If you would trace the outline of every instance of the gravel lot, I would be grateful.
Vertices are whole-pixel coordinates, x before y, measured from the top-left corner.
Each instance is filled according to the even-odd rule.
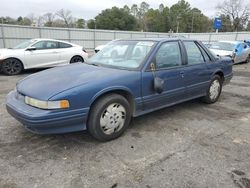
[[[19,187],[37,187],[41,188],[52,187],[64,187],[68,188],[75,187],[111,188],[128,187],[153,188],[163,187],[198,188],[209,187],[228,188],[235,187],[250,188],[250,64],[234,65],[234,77],[230,84],[224,87],[221,98],[216,104],[207,105],[196,100],[175,106],[133,119],[130,127],[121,138],[107,143],[100,143],[91,138],[86,132],[81,132],[69,134],[40,136],[29,132],[7,113],[5,109],[5,98],[8,92],[14,88],[16,81],[38,71],[28,71],[19,76],[8,77],[0,74],[0,171],[0,187],[12,188]]]

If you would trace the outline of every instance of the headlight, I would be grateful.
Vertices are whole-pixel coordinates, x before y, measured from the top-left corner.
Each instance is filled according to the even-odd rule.
[[[70,107],[69,102],[68,100],[52,101],[43,101],[39,100],[26,96],[25,97],[25,103],[31,106],[43,109],[65,109]]]

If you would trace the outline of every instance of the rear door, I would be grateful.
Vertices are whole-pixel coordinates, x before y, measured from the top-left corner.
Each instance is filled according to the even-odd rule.
[[[37,49],[30,51],[25,51],[25,58],[29,68],[42,67],[50,67],[54,66],[58,64],[60,58],[58,50],[58,42],[52,41],[40,41],[31,46],[36,48]]]
[[[211,76],[213,72],[212,71],[212,70],[208,68],[207,64],[210,63],[211,60],[208,55],[205,51],[199,44],[194,41],[183,41],[183,44],[186,50],[187,61],[186,70],[185,68],[186,73],[185,76],[187,87],[189,98],[193,98],[204,95],[205,94],[210,83]]]
[[[179,42],[177,41],[173,41],[169,42],[166,42],[162,44],[156,53],[153,63],[156,65],[156,70],[154,74],[149,68],[147,72],[142,72],[142,90],[143,102],[145,110],[155,109],[177,103],[185,99],[186,93],[185,78],[185,74],[183,64],[183,59]],[[164,85],[163,92],[159,94],[154,89],[153,84],[154,80],[154,76],[164,80]]]

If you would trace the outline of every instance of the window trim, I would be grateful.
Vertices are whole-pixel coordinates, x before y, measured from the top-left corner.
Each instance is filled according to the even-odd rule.
[[[55,48],[36,48],[36,50],[48,50],[55,49],[59,49],[59,43],[56,41],[43,40],[41,41],[37,41],[34,45],[33,43],[31,47],[35,47],[33,46],[40,42],[53,42],[57,44],[57,47]]]

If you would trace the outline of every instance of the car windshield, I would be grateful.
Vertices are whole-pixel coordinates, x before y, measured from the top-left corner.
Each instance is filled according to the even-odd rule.
[[[236,45],[236,44],[224,42],[215,42],[217,43],[213,43],[210,47],[210,49],[215,49],[229,51],[233,51],[235,49]]]
[[[155,43],[156,42],[150,41],[115,41],[110,43],[109,43],[99,52],[93,56],[88,60],[88,63],[103,66],[110,66],[115,68],[132,69],[138,68],[142,63],[149,53],[153,47]]]
[[[28,40],[26,41],[25,41],[14,47],[13,49],[24,49],[30,46],[30,45],[36,41],[37,40]]]

